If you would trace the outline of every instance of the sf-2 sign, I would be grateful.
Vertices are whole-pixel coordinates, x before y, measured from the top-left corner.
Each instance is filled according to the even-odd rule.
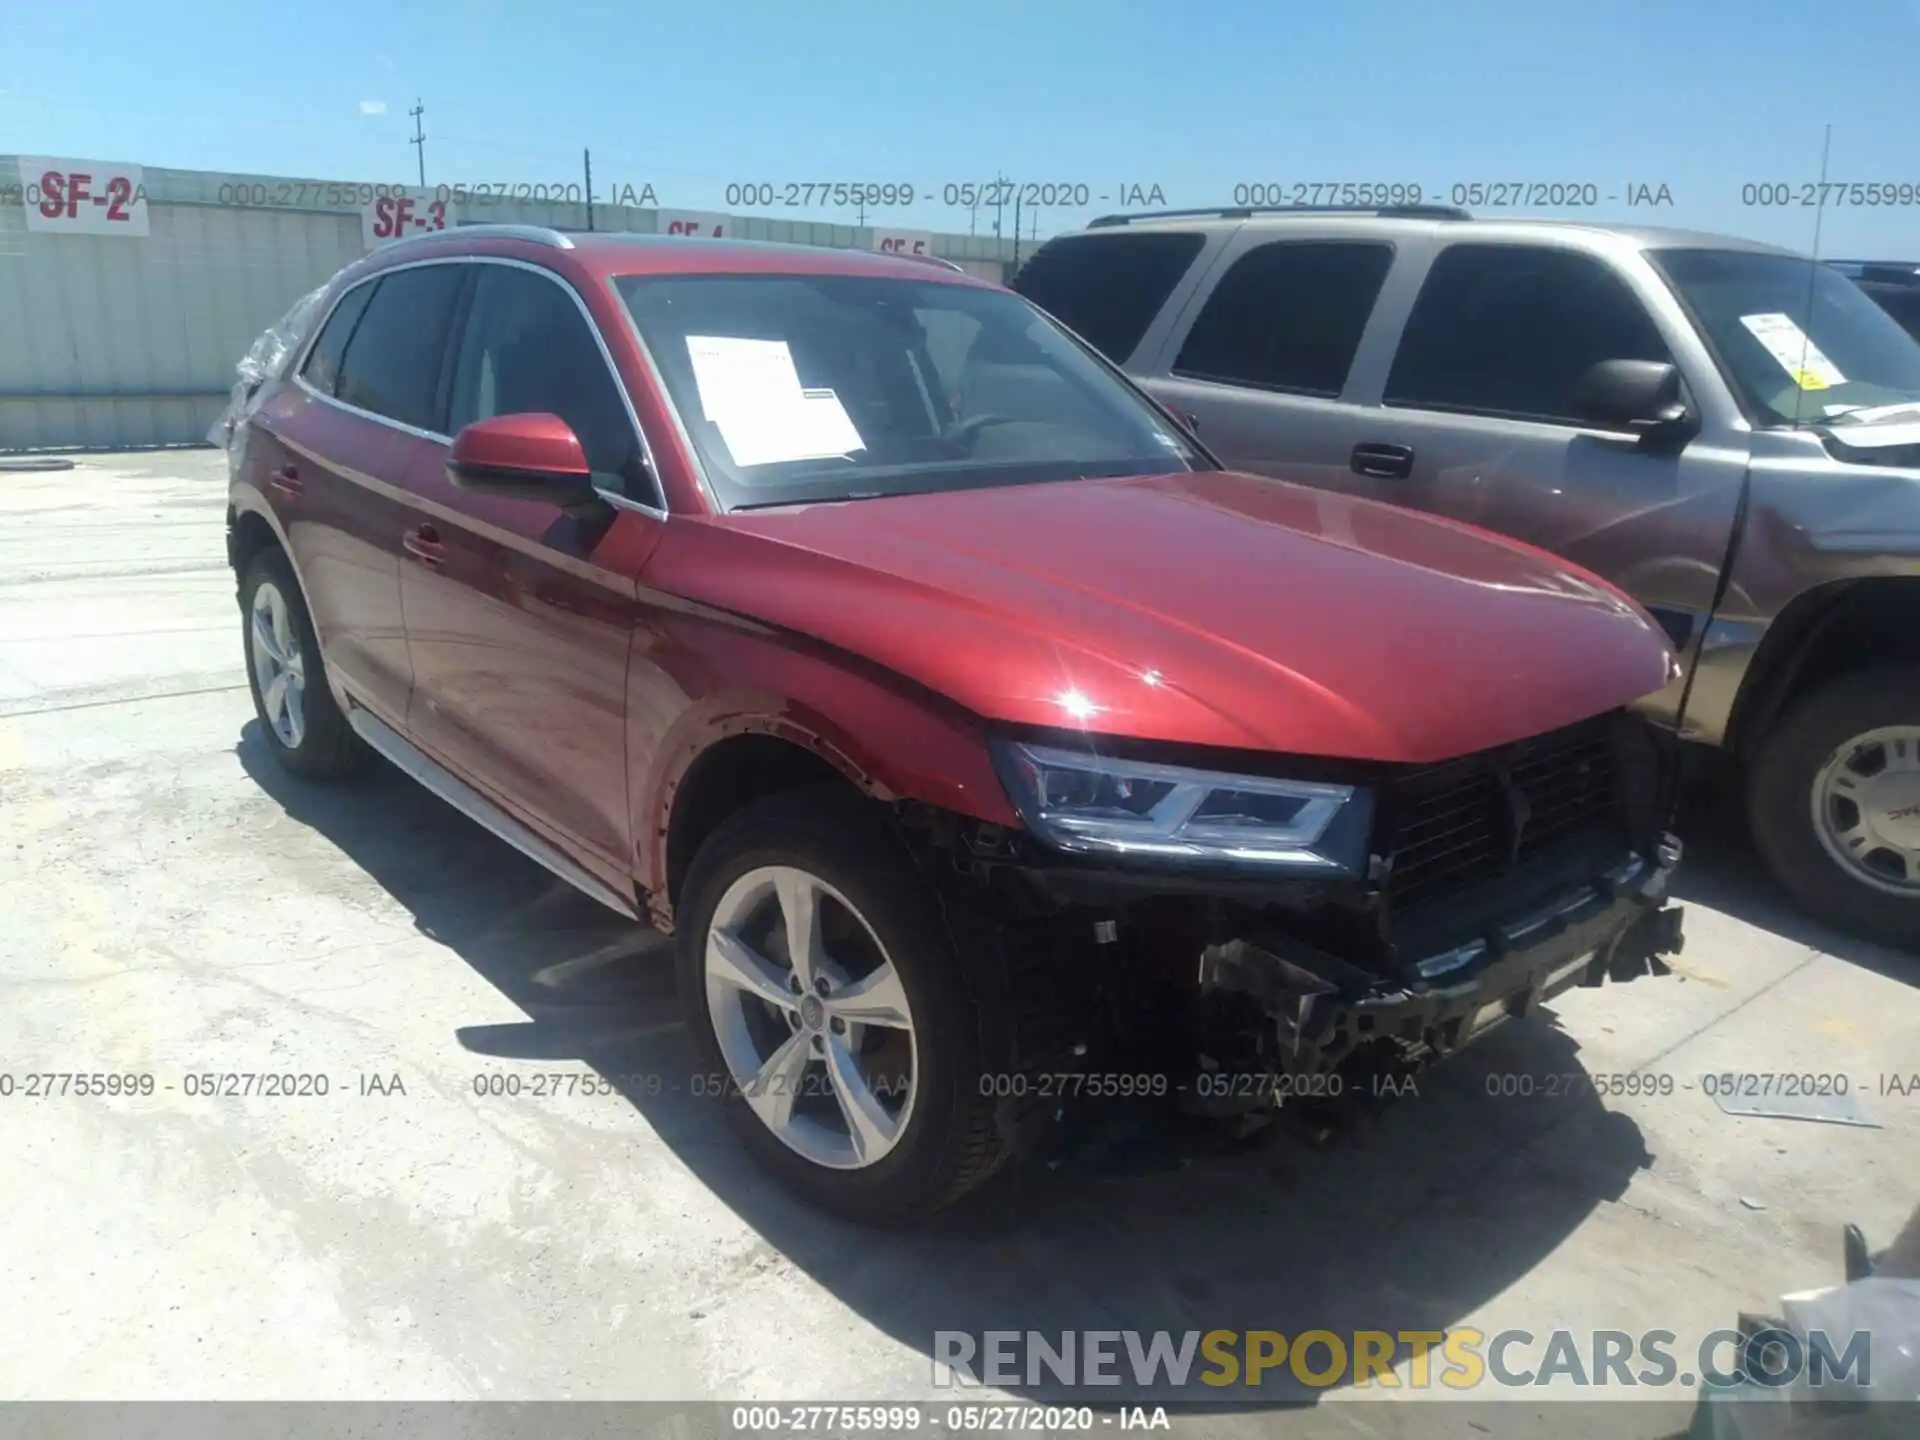
[[[414,190],[380,194],[360,207],[363,243],[369,251],[401,239],[452,228],[457,224],[453,206],[430,191]]]
[[[150,217],[141,166],[121,162],[22,156],[18,161],[27,230],[38,233],[149,237]]]

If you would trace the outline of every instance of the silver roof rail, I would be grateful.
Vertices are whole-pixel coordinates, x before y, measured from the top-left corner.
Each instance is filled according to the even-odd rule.
[[[1247,219],[1257,216],[1288,215],[1314,216],[1342,214],[1373,217],[1464,221],[1472,218],[1469,212],[1458,207],[1415,204],[1380,206],[1322,206],[1300,205],[1213,207],[1117,213],[1098,217],[1088,222],[1087,228],[1104,228],[1123,225],[1135,220],[1176,219],[1180,218]]]
[[[452,238],[475,239],[495,238],[523,240],[560,249],[575,249],[573,242],[565,233],[549,227],[529,224],[480,222],[457,225],[450,229],[429,231],[404,237],[392,243],[410,246],[444,241]]]
[[[893,254],[898,258],[910,259],[943,266],[957,273],[967,273],[962,265],[957,262],[947,258],[928,254],[901,254],[897,252],[886,252]]]

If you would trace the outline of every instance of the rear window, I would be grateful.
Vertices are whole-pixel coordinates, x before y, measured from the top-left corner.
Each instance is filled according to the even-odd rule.
[[[1064,237],[1046,243],[1011,281],[1011,288],[1062,322],[1115,363],[1124,363],[1136,349],[1153,320],[1204,245],[1203,236],[1190,233],[1141,232]]]

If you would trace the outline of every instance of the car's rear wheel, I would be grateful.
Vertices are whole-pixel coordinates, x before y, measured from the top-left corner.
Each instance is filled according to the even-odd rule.
[[[1763,743],[1749,776],[1748,811],[1756,844],[1780,883],[1810,912],[1841,929],[1906,947],[1920,944],[1920,669],[1893,667],[1849,674],[1798,699]]]
[[[982,1081],[975,1013],[960,981],[953,949],[906,854],[864,802],[833,789],[808,789],[777,794],[743,809],[717,828],[700,849],[683,887],[678,946],[683,1003],[703,1071],[694,1088],[715,1093],[749,1151],[789,1187],[816,1204],[868,1223],[910,1222],[942,1208],[986,1178],[1002,1159]]]
[[[371,753],[350,726],[331,693],[311,618],[286,556],[275,547],[258,552],[247,565],[240,595],[250,690],[266,744],[283,767],[302,777],[316,779],[342,778],[361,770]]]

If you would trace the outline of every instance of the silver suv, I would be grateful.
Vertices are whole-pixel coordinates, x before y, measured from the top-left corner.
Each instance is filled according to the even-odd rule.
[[[1186,419],[1227,466],[1443,514],[1533,542],[1625,587],[1668,629],[1688,659],[1687,672],[1647,708],[1688,739],[1723,748],[1741,761],[1750,827],[1768,866],[1806,908],[1839,925],[1905,945],[1920,941],[1920,345],[1844,274],[1780,249],[1710,234],[1551,221],[1474,219],[1460,211],[1418,207],[1375,211],[1221,210],[1112,217],[1046,243],[1012,282]]]

